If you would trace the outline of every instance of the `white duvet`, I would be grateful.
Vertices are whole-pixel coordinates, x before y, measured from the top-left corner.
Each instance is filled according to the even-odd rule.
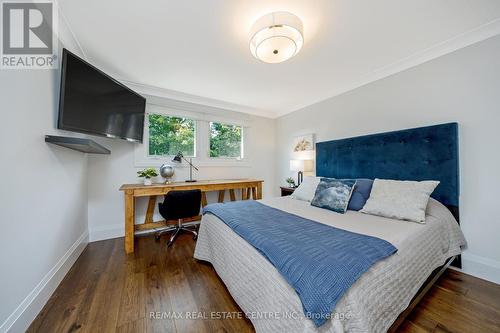
[[[211,262],[220,277],[224,282],[234,299],[252,322],[257,332],[385,332],[405,308],[434,269],[444,264],[446,259],[461,252],[460,247],[465,245],[465,239],[455,220],[447,208],[431,198],[426,213],[426,224],[421,224],[384,218],[351,211],[341,214],[312,206],[308,202],[296,200],[289,197],[262,200],[261,203],[316,221],[347,230],[380,238],[389,241],[398,249],[397,253],[377,263],[354,284],[337,304],[333,317],[317,329],[312,321],[304,317],[301,302],[295,291],[267,259],[214,215],[208,214],[203,216],[194,255],[195,258]]]

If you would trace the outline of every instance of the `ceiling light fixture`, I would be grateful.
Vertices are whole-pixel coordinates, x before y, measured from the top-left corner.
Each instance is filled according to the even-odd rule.
[[[296,16],[287,12],[273,12],[258,19],[254,24],[252,28],[252,37],[250,43],[250,49],[253,56],[262,61],[268,63],[279,63],[288,60],[297,54],[303,46],[303,28],[302,21]]]

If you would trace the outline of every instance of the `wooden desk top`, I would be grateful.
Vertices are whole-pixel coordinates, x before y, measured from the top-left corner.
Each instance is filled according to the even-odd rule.
[[[203,207],[207,205],[206,192],[213,191],[219,191],[218,202],[224,202],[224,195],[227,189],[229,192],[231,201],[236,201],[235,190],[241,189],[241,196],[242,200],[249,200],[251,196],[255,200],[262,200],[262,187],[263,179],[245,179],[202,180],[195,182],[176,182],[167,184],[159,183],[147,186],[140,184],[125,184],[120,187],[120,191],[124,191],[125,203],[125,250],[127,254],[134,252],[134,242],[135,230],[145,230],[157,227],[163,227],[167,224],[164,222],[153,222],[153,215],[157,196],[164,195],[171,191],[180,190],[189,190],[196,189],[201,190],[201,203]],[[135,225],[135,198],[140,197],[149,197],[149,201],[145,221],[140,227]]]
[[[220,180],[200,180],[196,182],[173,182],[168,184],[162,183],[155,183],[151,185],[135,184],[124,184],[120,187],[120,191],[134,190],[139,190],[143,191],[179,188],[187,189],[198,188],[209,189],[215,186],[214,190],[216,190],[221,186],[235,186],[244,185],[248,184],[249,185],[257,183],[262,183],[264,180],[256,179],[222,179]]]

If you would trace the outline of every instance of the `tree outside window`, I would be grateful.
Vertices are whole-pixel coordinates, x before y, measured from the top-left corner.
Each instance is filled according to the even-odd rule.
[[[191,119],[179,117],[167,116],[156,114],[148,114],[149,126],[149,156],[175,155],[179,152],[182,152],[184,156],[194,156],[195,146],[195,121]]]
[[[242,158],[242,126],[230,125],[214,122],[210,122],[210,157],[219,157]]]

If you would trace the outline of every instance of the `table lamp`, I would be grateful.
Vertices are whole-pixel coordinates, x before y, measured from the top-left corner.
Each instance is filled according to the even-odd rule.
[[[199,171],[197,167],[192,164],[192,158],[189,159],[189,161],[183,156],[182,152],[179,152],[172,160],[173,162],[182,163],[182,159],[184,159],[190,166],[190,175],[189,180],[186,180],[186,182],[195,182],[197,181],[192,178],[192,171],[193,167],[196,171]]]
[[[290,170],[298,172],[297,182],[297,186],[299,186],[303,180],[303,172],[308,172],[313,171],[313,165],[312,160],[297,160],[293,159],[295,160],[290,160]]]

